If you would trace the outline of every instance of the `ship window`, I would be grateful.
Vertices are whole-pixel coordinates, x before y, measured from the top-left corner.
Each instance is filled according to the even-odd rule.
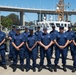
[[[47,27],[49,27],[48,24]]]
[[[55,23],[50,23],[51,28],[54,24]]]
[[[61,25],[58,23],[56,23],[56,26],[59,27]]]
[[[63,24],[60,25],[63,26]]]
[[[42,25],[41,26],[42,28]]]
[[[65,26],[66,28],[67,24],[65,24]]]
[[[44,23],[41,24],[44,25]]]
[[[70,25],[69,23],[68,26]]]
[[[49,27],[47,23],[44,24],[46,25],[44,26]]]

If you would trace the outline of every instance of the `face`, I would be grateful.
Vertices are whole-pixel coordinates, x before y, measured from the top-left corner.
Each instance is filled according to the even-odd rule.
[[[47,34],[47,30],[43,30],[45,34],[46,32]]]
[[[28,32],[28,28],[25,28],[25,31]]]
[[[33,34],[33,30],[30,30],[30,34],[32,35]]]
[[[63,33],[64,31],[64,29],[60,29],[60,33]]]
[[[16,30],[16,28],[11,28],[14,30]]]
[[[71,28],[68,28],[68,30],[71,30]]]
[[[37,31],[40,31],[40,28],[37,28]]]
[[[20,34],[20,30],[16,30],[16,33],[19,34]]]
[[[52,27],[52,30],[55,30],[55,27]]]

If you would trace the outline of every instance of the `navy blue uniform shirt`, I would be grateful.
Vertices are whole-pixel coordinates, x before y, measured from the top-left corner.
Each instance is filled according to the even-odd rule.
[[[64,46],[66,43],[68,39],[69,41],[69,35],[68,37],[66,33],[60,33],[59,31],[55,38],[58,44],[62,46]]]
[[[21,34],[15,34],[12,39],[12,43],[13,41],[17,47],[18,46],[23,42],[25,42],[25,39],[23,35]]]
[[[37,38],[36,35],[32,34],[34,35],[30,35],[29,33],[27,40],[28,45],[31,49],[36,42],[37,42]]]
[[[42,31],[36,31],[35,34],[37,36],[37,40],[41,37],[42,33]]]
[[[46,45],[49,45],[50,42],[54,40],[52,35],[47,33],[46,34],[44,33],[40,36],[42,37],[38,40],[41,41],[44,45],[48,46]]]
[[[26,43],[28,36],[30,33],[28,32],[23,32],[22,34],[24,37]]]
[[[4,32],[0,31],[0,44],[6,37],[6,36]],[[4,49],[5,48],[5,44],[2,44],[0,47],[0,49]]]
[[[13,36],[14,34],[15,36],[16,32],[15,30],[11,30],[8,35],[8,36],[12,38]]]
[[[68,37],[69,35],[69,40],[73,40],[74,36],[74,31],[67,31],[64,33],[66,33]]]
[[[53,32],[53,29],[50,33],[53,37],[54,38],[55,38],[58,32],[59,31],[55,30]]]

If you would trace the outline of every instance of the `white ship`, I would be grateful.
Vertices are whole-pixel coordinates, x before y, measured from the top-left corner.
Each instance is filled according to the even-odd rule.
[[[68,26],[70,25],[70,22],[60,21],[53,21],[52,18],[50,20],[46,20],[46,17],[44,17],[43,21],[38,22],[38,25],[42,26],[40,27],[41,29],[41,31],[43,31],[43,27],[47,27],[48,34],[51,30],[52,32],[52,26],[54,25],[56,30],[59,31],[59,26],[63,26],[64,28],[64,32],[68,30]]]
[[[47,27],[48,31],[48,34],[52,29],[52,25],[55,25],[55,28],[58,32],[59,30],[59,26],[63,26],[64,28],[64,32],[68,30],[68,27],[70,24],[71,23],[66,20],[65,22],[64,17],[64,10],[66,6],[69,6],[69,4],[65,5],[64,2],[64,0],[59,0],[59,2],[57,4],[56,12],[58,15],[58,21],[53,21],[51,17],[50,20],[46,20],[46,17],[43,18],[43,21],[38,22],[38,25],[42,26],[41,27],[41,31],[43,31],[43,28],[44,26]],[[67,22],[66,23],[66,21],[67,21]]]

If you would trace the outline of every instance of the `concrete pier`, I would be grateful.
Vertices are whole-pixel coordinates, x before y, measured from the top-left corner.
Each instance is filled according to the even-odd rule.
[[[61,58],[60,58],[58,66],[57,72],[53,72],[55,71],[51,72],[49,71],[47,67],[42,69],[41,73],[40,71],[39,73],[38,70],[39,65],[38,65],[40,61],[39,57],[37,60],[37,65],[36,72],[32,72],[34,71],[31,69],[27,72],[26,71],[26,67],[25,69],[26,66],[26,58],[24,62],[25,64],[24,66],[25,70],[24,72],[21,71],[19,65],[20,62],[18,62],[18,64],[17,69],[14,73],[11,67],[8,66],[12,63],[9,63],[7,60],[7,70],[6,70],[2,67],[0,65],[0,75],[76,75],[76,72],[72,73],[71,70],[72,72],[73,66],[72,67],[73,63],[70,52],[69,51],[68,55],[66,63],[67,62],[66,66],[67,64],[66,68],[67,66],[67,72],[64,72],[62,68],[62,62]],[[55,57],[53,53],[53,58],[51,59],[52,63],[52,67],[54,70],[54,61]],[[45,57],[44,63],[46,66],[47,62],[46,58]],[[32,60],[30,61],[31,63],[32,65]]]

